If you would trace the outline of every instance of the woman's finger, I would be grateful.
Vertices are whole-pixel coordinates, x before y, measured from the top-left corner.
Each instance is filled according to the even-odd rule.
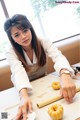
[[[63,97],[66,98],[67,98],[68,94],[66,88],[63,88],[62,91]]]
[[[31,101],[28,105],[29,109],[29,112],[32,112],[33,110],[32,103]]]
[[[75,96],[76,92],[76,87],[75,85],[72,89],[72,93],[73,97]]]
[[[24,106],[24,108],[22,108],[22,112],[23,120],[27,120],[27,110]]]
[[[69,97],[70,92],[69,94],[68,91],[66,88],[63,88],[62,91],[62,95],[67,102],[71,102],[72,100],[73,99]]]
[[[16,120],[20,120],[19,119],[22,115],[22,111],[20,106],[18,109],[18,112],[16,116]]]

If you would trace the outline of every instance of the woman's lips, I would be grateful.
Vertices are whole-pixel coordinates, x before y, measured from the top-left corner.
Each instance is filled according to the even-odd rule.
[[[29,42],[27,41],[30,39],[23,41],[23,43]]]

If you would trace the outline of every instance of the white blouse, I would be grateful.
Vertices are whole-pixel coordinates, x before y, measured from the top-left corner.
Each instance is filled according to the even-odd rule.
[[[18,57],[12,47],[11,45],[10,47],[6,52],[6,56],[10,66],[12,74],[11,77],[11,79],[14,85],[18,90],[19,91],[23,88],[27,88],[29,91],[32,90],[32,87],[30,83],[29,76],[29,75],[25,70],[22,64],[22,63],[18,58]],[[40,40],[41,43],[45,51],[46,55],[50,57],[54,63],[54,67],[57,73],[59,74],[59,73],[62,68],[66,68],[67,69],[71,72],[72,72],[73,75],[74,72],[72,68],[71,68],[69,63],[65,57],[66,56],[62,55],[61,51],[60,51],[55,47],[53,43],[48,40],[42,40],[44,39]],[[29,58],[25,52],[23,49],[23,52],[27,63],[29,64],[27,65],[32,65],[32,66],[36,64],[37,63],[37,59],[34,50],[33,53],[33,62],[31,62]],[[38,75],[41,73],[42,75],[41,71],[44,73],[46,71],[44,71],[46,69],[41,70],[43,69],[40,70],[37,72],[36,78],[37,76],[38,78],[37,74]]]

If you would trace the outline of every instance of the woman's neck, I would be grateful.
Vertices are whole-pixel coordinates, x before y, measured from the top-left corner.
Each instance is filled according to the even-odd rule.
[[[33,51],[32,46],[28,46],[30,47],[25,48],[27,47],[23,47],[24,50],[28,56],[31,62],[33,62]]]
[[[32,46],[31,45],[27,47],[23,47],[24,51],[27,52],[32,51]]]

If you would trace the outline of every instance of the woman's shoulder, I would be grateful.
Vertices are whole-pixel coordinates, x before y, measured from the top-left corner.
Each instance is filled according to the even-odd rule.
[[[52,45],[53,44],[50,39],[46,38],[39,38],[39,40],[42,46],[45,48]]]
[[[12,45],[7,45],[9,46],[6,46],[5,50],[6,54],[7,52],[11,52],[15,50],[13,49]]]
[[[48,42],[49,42],[49,39],[48,38],[40,37],[38,39],[42,45],[43,45]]]
[[[15,56],[17,59],[17,56],[12,46],[13,45],[8,45],[7,48],[6,46],[5,55],[11,57],[11,56]]]

